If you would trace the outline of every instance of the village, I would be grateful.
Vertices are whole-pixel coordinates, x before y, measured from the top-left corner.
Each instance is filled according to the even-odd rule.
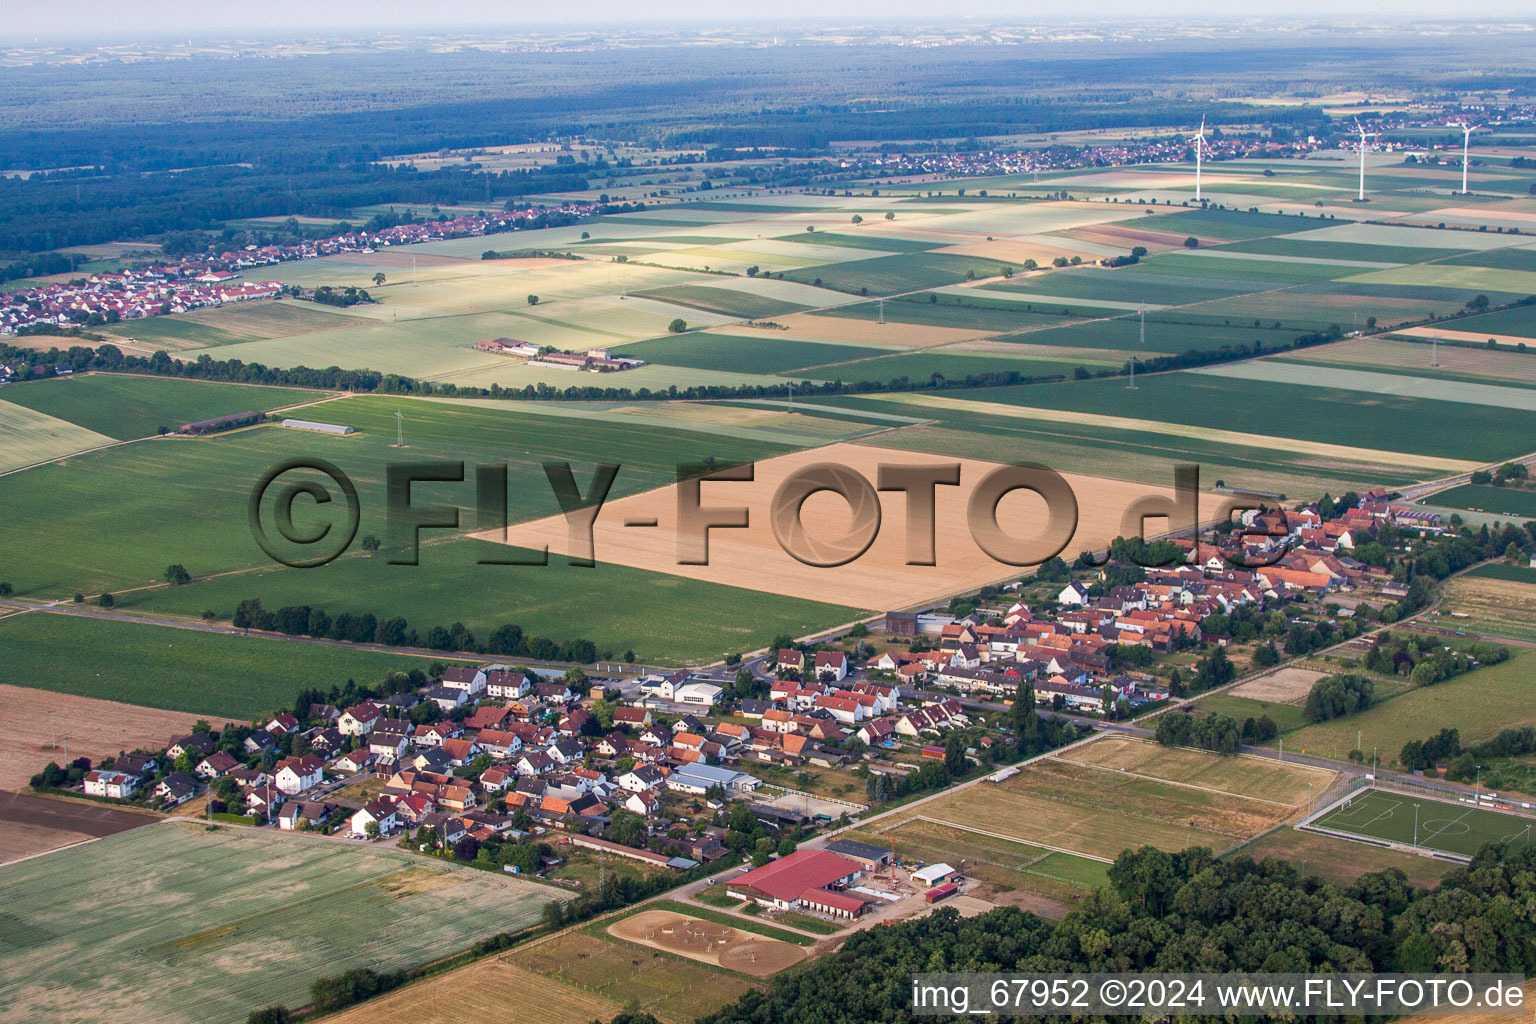
[[[418,852],[578,883],[591,881],[583,860],[620,858],[649,874],[708,872],[712,862],[749,856],[758,870],[732,883],[768,906],[799,908],[834,919],[859,917],[884,897],[847,892],[837,863],[788,858],[816,830],[838,827],[892,799],[1002,769],[1014,758],[1010,705],[1023,694],[1084,736],[1099,721],[1126,720],[1197,690],[1214,653],[1262,666],[1261,639],[1234,626],[1247,611],[1296,623],[1345,622],[1370,601],[1392,602],[1407,590],[1350,553],[1389,527],[1438,533],[1439,518],[1389,501],[1384,491],[1308,507],[1245,513],[1241,528],[1209,540],[1165,542],[1184,552],[1181,564],[1152,569],[1116,564],[1072,568],[1064,583],[1047,569],[943,610],[886,613],[882,621],[853,627],[840,644],[791,644],[721,667],[589,679],[584,670],[490,664],[441,668],[398,689],[339,706],[314,701],[247,726],[211,727],[172,739],[164,748],[46,767],[33,787],[235,823],[323,833],[349,842],[397,841]],[[865,851],[862,870],[889,864],[889,851]]]
[[[277,297],[284,292],[279,281],[241,282],[241,273],[266,266],[349,253],[371,254],[381,249],[516,230],[544,217],[556,214],[574,218],[592,214],[600,204],[571,202],[558,206],[520,209],[404,223],[371,231],[363,229],[289,245],[248,245],[239,249],[169,261],[151,261],[116,272],[101,272],[65,283],[41,284],[0,295],[0,335],[10,335],[30,329],[83,327],[174,314],[236,302]]]

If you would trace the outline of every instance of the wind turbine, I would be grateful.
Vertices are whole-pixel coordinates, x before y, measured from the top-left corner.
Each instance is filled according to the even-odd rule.
[[[1462,129],[1464,133],[1464,139],[1462,169],[1462,183],[1461,192],[1464,196],[1468,190],[1468,154],[1470,137],[1471,133],[1481,128],[1482,124],[1469,126],[1464,122],[1452,122]]]
[[[1144,306],[1139,309],[1139,335],[1140,347],[1144,350],[1145,342],[1145,312]],[[1132,390],[1136,389],[1135,378],[1135,370],[1137,358],[1137,354],[1133,351],[1130,358],[1130,374],[1127,389]]]
[[[1379,133],[1367,133],[1357,118],[1356,124],[1360,139],[1360,157],[1359,188],[1357,200],[1361,202],[1365,201],[1364,187],[1365,183],[1365,158],[1367,143],[1367,139],[1376,137]]]
[[[1196,166],[1196,185],[1195,198],[1198,203],[1202,200],[1202,172],[1205,124],[1205,118],[1202,117],[1199,130],[1191,139],[1195,144]]]

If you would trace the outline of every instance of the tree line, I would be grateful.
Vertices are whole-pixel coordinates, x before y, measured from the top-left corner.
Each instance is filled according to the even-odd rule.
[[[507,622],[495,628],[483,642],[461,622],[430,627],[424,635],[413,629],[405,618],[398,616],[381,616],[371,612],[344,612],[333,616],[322,607],[307,605],[285,606],[273,611],[263,608],[260,597],[241,600],[230,619],[234,627],[360,643],[370,643],[388,646],[422,647],[443,651],[464,651],[543,661],[594,662],[600,657],[594,642],[580,638],[563,641],[526,635],[521,626]],[[606,660],[616,656],[605,650],[601,656]],[[633,662],[634,654],[630,650],[623,660]]]
[[[1293,972],[1302,973],[1420,971],[1529,973],[1536,965],[1536,921],[1519,909],[1536,898],[1536,850],[1485,846],[1467,867],[1450,872],[1434,890],[1416,890],[1396,868],[1372,873],[1346,885],[1303,875],[1290,862],[1239,857],[1219,861],[1203,847],[1170,854],[1149,847],[1123,852],[1109,871],[1110,886],[1091,893],[1061,921],[1053,923],[1016,908],[1006,906],[967,920],[949,907],[923,918],[853,933],[838,952],[776,978],[766,992],[752,991],[698,1024],[862,1024],[867,1021],[914,1022],[910,977],[924,972]]]

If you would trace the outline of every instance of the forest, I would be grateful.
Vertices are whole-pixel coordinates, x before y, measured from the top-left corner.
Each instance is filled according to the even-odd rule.
[[[1123,853],[1109,871],[1111,887],[1097,891],[1056,925],[1009,906],[967,920],[948,908],[922,919],[854,933],[841,951],[802,970],[779,976],[767,993],[750,993],[700,1024],[831,1024],[919,1020],[910,1009],[912,975],[923,972],[1231,972],[1428,971],[1529,973],[1536,964],[1536,926],[1527,910],[1536,898],[1536,852],[1491,845],[1431,891],[1415,890],[1397,869],[1368,874],[1346,886],[1303,875],[1289,862],[1240,858],[1218,861],[1203,847],[1172,855],[1149,847]]]

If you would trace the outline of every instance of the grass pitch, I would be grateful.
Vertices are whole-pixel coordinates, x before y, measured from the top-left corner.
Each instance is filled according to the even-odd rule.
[[[1535,820],[1467,804],[1457,804],[1372,789],[1357,795],[1312,823],[1317,826],[1358,836],[1464,856],[1472,856],[1485,844],[1503,842],[1529,845],[1536,830]]]
[[[236,1022],[262,1006],[306,1004],[311,981],[360,966],[393,971],[453,953],[488,935],[533,926],[559,890],[491,873],[456,868],[389,849],[364,848],[311,837],[182,823],[156,825],[0,869],[7,907],[0,924],[0,990],[6,993],[7,1019],[82,1019],[119,1022]],[[106,880],[103,867],[133,864],[132,873]]]

